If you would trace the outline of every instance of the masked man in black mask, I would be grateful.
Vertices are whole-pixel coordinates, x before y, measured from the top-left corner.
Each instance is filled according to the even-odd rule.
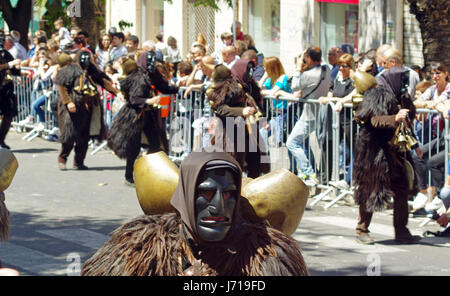
[[[4,48],[5,38],[4,31],[0,29],[0,114],[2,117],[0,128],[0,147],[10,149],[10,147],[5,144],[5,138],[10,128],[13,117],[18,113],[16,97],[14,93],[14,85],[11,74],[12,75],[20,76],[20,70],[15,67],[20,64],[21,60],[14,60],[13,56]]]
[[[115,231],[110,240],[95,253],[83,266],[82,275],[89,276],[103,275],[112,276],[122,275],[131,276],[223,275],[234,276],[253,276],[272,275],[276,276],[301,275],[308,275],[308,271],[297,243],[290,237],[262,223],[253,223],[242,218],[240,210],[241,170],[238,164],[228,153],[218,153],[194,152],[182,162],[180,170],[180,179],[171,201],[172,206],[176,209],[176,213],[162,215],[141,216],[125,224]]]
[[[121,66],[126,77],[120,83],[120,87],[127,103],[119,112],[113,121],[108,136],[108,147],[113,150],[118,157],[126,159],[125,184],[134,187],[133,167],[142,147],[148,153],[154,153],[160,151],[168,152],[169,147],[163,119],[161,116],[161,111],[156,107],[160,102],[160,97],[156,94],[172,94],[177,93],[178,88],[169,84],[157,69],[157,59],[155,51],[149,51],[141,54],[136,62],[131,59],[123,59]]]
[[[106,138],[106,132],[102,114],[102,106],[100,100],[100,95],[97,90],[97,84],[116,95],[120,92],[113,87],[110,79],[91,62],[92,57],[88,51],[80,51],[75,58],[75,62],[69,63],[65,61],[71,58],[67,54],[63,53],[58,57],[59,64],[67,64],[58,73],[56,79],[59,89],[60,99],[58,103],[58,122],[60,130],[60,141],[62,144],[62,149],[58,159],[58,163],[60,170],[65,170],[67,159],[71,151],[75,147],[74,168],[81,170],[89,169],[84,164],[84,160],[87,152],[89,139],[91,137]]]

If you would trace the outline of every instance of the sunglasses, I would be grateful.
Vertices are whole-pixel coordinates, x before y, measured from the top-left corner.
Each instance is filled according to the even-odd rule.
[[[432,72],[431,74],[432,76],[435,75],[439,75],[443,72]]]
[[[339,65],[339,68],[342,68],[340,67],[345,68],[349,68],[349,66],[347,65]]]

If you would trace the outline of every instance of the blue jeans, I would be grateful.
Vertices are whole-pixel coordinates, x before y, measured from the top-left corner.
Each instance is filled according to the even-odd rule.
[[[288,150],[294,157],[298,164],[300,168],[301,173],[309,176],[314,173],[314,169],[311,165],[305,152],[305,144],[309,137],[309,135],[315,128],[315,120],[308,121],[298,120],[296,123],[289,136],[286,143],[286,146]]]
[[[440,196],[440,198],[443,202],[446,210],[448,210],[450,206],[450,186],[446,185],[448,186],[444,186],[441,190],[439,198]]]
[[[269,122],[270,127],[269,130],[266,130],[265,127],[260,128],[260,133],[266,145],[266,147],[269,147],[268,143],[268,139],[271,135],[273,132],[276,136],[276,142],[279,146],[282,143],[283,139],[283,117],[285,117],[285,115],[279,115],[271,118]]]
[[[38,99],[34,101],[32,105],[32,109],[30,115],[33,116],[37,114],[41,123],[44,123],[45,121],[45,113],[43,109],[41,107],[46,104],[45,103],[47,97],[44,95],[43,95],[38,98]]]

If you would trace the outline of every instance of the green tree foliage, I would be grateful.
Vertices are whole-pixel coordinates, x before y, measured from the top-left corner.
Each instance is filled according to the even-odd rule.
[[[68,5],[65,0],[54,0],[52,1],[46,1],[45,8],[48,10],[42,18],[44,24],[42,28],[48,34],[46,35],[50,37],[53,32],[55,32],[54,23],[58,18],[62,18],[64,20],[64,24],[68,27],[70,23],[70,21],[66,11]],[[36,5],[42,6],[45,1],[39,0],[35,2],[35,6]]]

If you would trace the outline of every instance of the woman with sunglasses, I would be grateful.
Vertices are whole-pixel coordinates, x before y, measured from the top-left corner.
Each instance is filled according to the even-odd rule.
[[[430,109],[434,109],[439,110],[450,97],[450,90],[449,75],[448,68],[443,63],[437,62],[433,62],[431,65],[431,76],[434,83],[431,87],[429,87],[415,103],[416,107],[424,107]]]

